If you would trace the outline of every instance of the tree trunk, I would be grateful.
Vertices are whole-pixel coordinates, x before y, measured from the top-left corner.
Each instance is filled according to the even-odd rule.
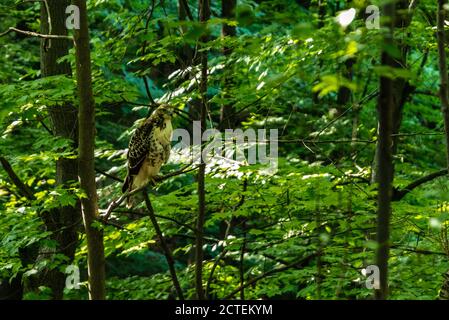
[[[402,78],[398,78],[392,81],[393,90],[392,133],[394,136],[392,138],[392,156],[396,154],[398,147],[398,136],[394,135],[399,133],[402,122],[403,109],[405,104],[410,98],[416,88],[406,79]],[[395,27],[405,29],[409,26],[412,20],[414,8],[417,6],[418,1],[414,1],[410,8],[408,0],[401,0],[397,5],[399,15],[395,20]],[[406,68],[407,64],[407,57],[410,48],[406,40],[398,44],[400,56],[395,58],[391,67],[401,69]],[[377,144],[373,161],[372,168],[371,183],[379,183],[378,173],[379,169],[378,165],[379,161],[379,144]],[[422,61],[425,63],[426,59]]]
[[[446,16],[444,7],[444,0],[438,0],[438,11],[437,20],[438,32],[437,30],[438,42],[439,65],[440,83],[440,92],[439,90],[442,111],[445,129],[446,147],[447,166],[449,170],[449,83],[445,49],[446,45],[445,40],[445,22]]]
[[[378,189],[377,230],[377,241],[378,245],[376,263],[379,268],[380,274],[380,289],[376,290],[376,299],[386,299],[388,295],[388,269],[389,247],[389,232],[391,209],[392,181],[393,166],[392,161],[392,137],[394,98],[394,89],[393,82],[389,77],[382,76],[380,80],[380,90],[378,102],[379,132],[378,145],[379,145],[378,160]],[[393,36],[395,12],[395,5],[390,3],[384,6],[383,11],[384,16],[388,21],[385,26],[389,28],[388,34],[385,35],[384,42],[385,46],[391,47],[394,45]],[[381,60],[383,66],[395,67],[395,63],[394,59],[389,52],[383,51]]]
[[[75,207],[68,206],[59,208],[43,214],[46,229],[53,232],[52,239],[56,241],[58,246],[55,251],[64,254],[71,262],[73,260],[78,240],[78,226],[81,220],[79,201]],[[71,75],[71,68],[68,62],[57,63],[57,61],[68,54],[70,41],[55,39],[50,41],[41,39],[41,73],[42,77],[58,75]],[[77,149],[77,109],[71,104],[48,107],[53,133],[56,136],[71,140],[73,150]],[[41,34],[48,34],[67,35],[67,30],[65,26],[65,9],[72,2],[69,0],[47,0],[47,6],[41,3]],[[71,181],[76,181],[78,177],[76,159],[59,158],[56,163],[56,185],[65,186]],[[61,270],[56,269],[44,271],[39,283],[52,288],[53,299],[62,299],[66,276]],[[51,28],[48,22],[51,21]]]
[[[93,225],[98,215],[94,160],[95,134],[95,106],[92,89],[91,61],[90,52],[86,0],[74,0],[74,5],[78,6],[80,13],[80,29],[75,31],[76,60],[78,93],[79,99],[79,169],[78,173],[81,187],[86,195],[81,201],[83,218],[87,239],[88,261],[89,289],[89,298],[92,300],[100,300],[105,299],[105,266],[103,236],[103,232]]]
[[[337,101],[338,114],[340,114],[345,111],[348,107],[348,103],[350,103],[351,102],[352,92],[349,88],[345,87],[340,87],[338,92]],[[343,74],[345,78],[352,81],[353,77],[353,66],[356,62],[356,58],[349,58],[349,59],[345,61],[343,68]]]
[[[324,27],[324,23],[326,14],[326,7],[324,3],[324,0],[317,0],[316,4],[317,6],[317,29],[320,29]],[[321,76],[321,70],[323,66],[323,60],[318,57],[317,59],[317,63],[318,67],[317,76],[315,81],[318,81]],[[319,98],[319,92],[314,92],[312,96],[312,100],[314,105],[318,105],[320,103]]]
[[[227,128],[230,129],[234,128],[236,124],[233,118],[234,109],[232,103],[225,102],[221,108],[219,129],[222,130]],[[222,18],[227,19],[231,19],[235,18],[236,0],[222,0]],[[228,92],[233,82],[232,66],[229,70],[225,70],[224,85],[223,90],[225,99],[229,98]],[[236,27],[223,23],[222,28],[222,37],[236,37]],[[223,53],[226,58],[232,54],[232,48],[224,47],[223,49]]]
[[[179,55],[182,61],[182,65],[180,67],[184,69],[185,68],[192,65],[193,53],[193,51],[189,44],[183,44],[181,48],[180,49],[180,53]],[[178,0],[178,16],[180,21],[186,21],[191,16],[190,9],[184,5],[188,4],[184,2],[187,0]],[[184,34],[188,31],[186,26],[182,26],[181,29],[182,34]]]
[[[437,31],[438,47],[439,63],[440,85],[440,89],[439,91],[442,111],[445,129],[446,147],[447,166],[449,171],[449,83],[445,49],[446,45],[445,40],[445,22],[446,16],[444,6],[444,0],[438,0],[437,19]],[[440,291],[440,299],[445,300],[449,300],[449,271],[444,278],[444,282]]]
[[[195,276],[196,294],[198,299],[203,300],[204,298],[204,290],[202,282],[203,262],[203,245],[204,225],[206,209],[205,200],[205,169],[206,165],[202,156],[203,147],[200,147],[201,163],[200,161],[198,176],[198,193],[199,207],[196,227],[197,231],[195,249]],[[206,124],[207,102],[207,86],[208,76],[207,77],[208,64],[207,51],[202,51],[200,54],[201,68],[201,76],[199,89],[201,97],[201,113],[200,117],[201,125],[201,131],[205,130]],[[199,2],[200,22],[206,24],[210,16],[210,7],[209,0],[200,0]],[[208,41],[208,36],[203,36],[200,40],[201,45]]]

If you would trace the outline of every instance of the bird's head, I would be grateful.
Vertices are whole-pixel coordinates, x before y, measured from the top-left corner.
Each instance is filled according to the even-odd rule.
[[[189,113],[187,112],[179,109],[173,106],[166,104],[161,104],[152,112],[151,117],[151,118],[156,119],[162,122],[165,121],[171,121],[171,120],[175,114],[176,115],[190,122]]]
[[[166,104],[161,104],[157,109],[153,111],[152,116],[159,118],[162,118],[166,120],[171,120],[172,117],[174,113],[174,107],[171,106]]]
[[[164,127],[166,123],[171,121],[174,112],[173,111],[173,107],[169,106],[170,105],[163,104],[153,111],[150,118],[154,119],[158,126],[163,127]]]

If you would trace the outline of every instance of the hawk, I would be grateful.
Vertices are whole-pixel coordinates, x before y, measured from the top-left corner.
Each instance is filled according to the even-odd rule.
[[[168,161],[171,148],[171,142],[173,130],[171,121],[173,110],[169,105],[160,105],[136,130],[130,140],[127,156],[128,164],[128,173],[122,188],[123,193],[143,187],[150,182],[154,183],[154,179],[158,174],[162,165]],[[129,196],[127,202],[128,207],[133,206]]]

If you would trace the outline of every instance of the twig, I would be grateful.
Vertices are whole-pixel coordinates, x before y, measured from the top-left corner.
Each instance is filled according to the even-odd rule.
[[[187,173],[193,171],[197,169],[199,167],[194,167],[187,170],[186,169],[192,165],[190,164],[189,164],[177,171],[172,172],[162,176],[157,176],[153,179],[157,182],[160,182],[168,179],[172,177]]]
[[[273,91],[277,89],[283,85],[291,78],[297,74],[295,73],[292,74],[287,76],[286,77],[281,83],[279,83],[271,88],[270,87],[270,91],[262,95],[258,98],[242,107],[234,112],[230,114],[221,120],[221,122],[227,121],[227,120],[240,114],[247,109],[254,105],[258,103],[266,97],[270,95]]]
[[[105,212],[101,217],[102,220],[106,221],[108,220],[110,215],[114,210],[116,208],[121,205],[126,198],[131,196],[141,191],[147,187],[143,185],[143,187],[129,191],[126,192],[121,196],[117,199],[113,200],[108,207]],[[186,173],[187,173],[196,169],[196,168],[197,167],[186,170],[190,165],[190,164],[186,166],[179,170],[162,176],[158,176],[153,179],[157,182],[160,182],[169,178]]]
[[[234,295],[242,290],[247,287],[263,279],[276,273],[278,273],[287,270],[300,264],[304,264],[307,263],[316,256],[316,252],[304,258],[302,258],[298,260],[283,267],[273,269],[258,276],[245,283],[245,284],[240,286],[225,297],[224,300],[226,300],[231,299]]]
[[[227,254],[228,250],[229,249],[225,248],[223,250],[216,259],[213,266],[212,266],[206,286],[205,293],[205,297],[206,297],[210,299],[209,291],[210,293],[210,288],[213,278],[214,273],[218,264],[223,257]],[[247,190],[248,182],[249,181],[245,178],[243,182],[243,192],[239,201],[233,208],[233,212],[234,212],[245,203],[245,193]],[[224,237],[223,237],[225,241],[226,241],[230,232],[232,225],[234,217],[232,215],[231,218],[226,229]],[[246,232],[245,235],[246,237]]]
[[[111,174],[108,173],[98,168],[95,168],[95,170],[96,172],[102,174],[100,175],[104,175],[104,176],[116,181],[119,182],[123,183],[124,181],[120,178]]]
[[[26,198],[30,200],[34,200],[35,198],[34,194],[31,188],[30,188],[24,183],[21,180],[17,175],[10,164],[7,159],[2,156],[0,156],[0,162],[6,172],[11,180],[18,189],[21,195],[25,196]]]
[[[240,281],[240,285],[242,288],[240,291],[240,299],[243,300],[245,299],[244,290],[244,286],[243,288],[244,282],[244,258],[246,247],[247,236],[246,229],[245,221],[244,219],[242,228],[244,229],[243,241],[240,252],[239,271]]]
[[[108,221],[109,218],[114,209],[118,207],[126,198],[139,192],[146,188],[146,186],[143,186],[143,187],[129,191],[126,192],[117,199],[112,201],[106,210],[104,215],[101,215],[101,220],[106,221]]]
[[[61,39],[74,40],[72,36],[58,35],[54,35],[42,34],[30,31],[26,31],[22,30],[12,27],[10,27],[6,32],[0,33],[0,37],[2,37],[12,32],[23,34],[28,36],[41,38],[46,39]]]
[[[114,227],[120,230],[127,231],[131,233],[135,231],[133,230],[127,229],[127,228],[119,224],[112,221],[111,221],[100,220],[98,221],[105,225],[109,225]]]
[[[150,90],[149,84],[146,75],[143,75],[142,78],[144,82],[145,87],[148,99],[149,99],[152,105],[152,107],[157,106],[156,102],[155,102]],[[151,7],[149,10],[146,21],[145,26],[145,35],[147,35],[148,31],[149,24],[151,19],[152,18],[155,6],[155,0],[152,0]],[[142,55],[143,57],[146,53],[147,43],[146,39],[143,43],[142,48]]]
[[[435,136],[439,135],[443,135],[446,133],[442,132],[418,132],[414,133],[401,133],[393,134],[390,136],[395,137],[400,137],[417,136],[431,136],[435,135]]]
[[[179,300],[184,300],[184,298],[182,290],[178,280],[175,267],[175,263],[171,252],[166,242],[158,223],[149,197],[146,190],[142,192],[145,202],[149,215],[149,217],[152,223],[160,242],[161,248],[163,249],[167,262],[174,286],[178,296]]]
[[[46,12],[47,16],[48,30],[48,34],[51,35],[53,30],[52,25],[52,20],[50,11],[49,6],[47,0],[42,0],[42,2],[44,2]],[[52,47],[50,46],[52,45],[51,40],[46,39],[49,41],[44,41],[45,45],[45,50],[47,50]]]
[[[305,139],[281,139],[279,140],[273,140],[259,141],[262,142],[269,142],[290,143],[300,143],[327,144],[331,144],[333,143],[337,144],[354,143],[360,143],[367,144],[376,143],[376,141],[374,140],[354,140],[350,139],[344,140],[321,140],[317,141]]]
[[[43,127],[50,135],[54,135],[52,130],[45,124],[43,120],[39,120],[39,122]]]
[[[192,231],[192,232],[196,234],[197,230],[186,223],[184,223],[173,218],[168,216],[155,214],[155,217],[158,218],[170,221],[180,226]],[[147,216],[147,215],[142,212],[135,210],[115,210],[117,211],[115,212],[132,214],[140,216],[140,217]]]
[[[189,121],[193,120],[189,117],[192,116],[187,112],[186,111],[175,108],[172,108],[172,111],[185,120]],[[159,104],[156,103],[152,104],[139,103],[133,102],[126,100],[122,95],[121,97],[123,102],[127,104],[139,106],[146,106],[152,108],[159,105]]]
[[[433,251],[418,249],[402,247],[397,245],[392,245],[391,248],[394,249],[400,250],[413,253],[427,255],[435,255],[446,256],[446,253],[442,252]]]
[[[52,22],[49,7],[47,0],[23,0],[22,3],[31,2],[43,2],[44,4],[47,16],[47,21],[48,25],[49,35],[53,34],[52,33]],[[45,49],[47,49],[51,47],[51,43],[52,42],[48,41],[48,47],[46,43],[45,45]]]
[[[432,173],[426,176],[422,177],[415,181],[411,183],[402,189],[398,190],[396,188],[393,192],[392,201],[399,201],[403,198],[410,192],[421,185],[431,181],[436,178],[441,177],[448,174],[448,169],[442,169],[442,170]]]
[[[351,106],[349,107],[338,116],[323,127],[314,138],[315,139],[313,140],[317,142],[322,133],[333,124],[339,120],[343,117],[351,110],[356,106],[360,106],[360,105],[364,104],[377,96],[378,96],[379,92],[378,90],[375,90],[368,95],[362,98],[359,102],[351,104]]]
[[[207,282],[205,290],[205,296],[209,299],[210,299],[210,295],[209,295],[211,283],[212,283],[214,273],[219,262],[221,261],[228,251],[228,249],[224,248],[222,252],[219,254],[214,263],[211,269]],[[228,224],[227,228],[225,232],[224,238],[225,242],[228,237],[231,228],[232,222],[232,217]]]

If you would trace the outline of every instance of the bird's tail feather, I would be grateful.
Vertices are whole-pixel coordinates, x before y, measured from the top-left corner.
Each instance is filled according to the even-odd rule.
[[[122,189],[122,193],[123,193],[127,192],[130,188],[132,184],[132,178],[128,175],[127,175],[123,184]]]
[[[131,191],[133,182],[133,180],[131,176],[127,175],[127,176],[122,187],[122,193],[125,193]],[[128,196],[126,199],[126,206],[129,210],[133,206],[132,197]]]

